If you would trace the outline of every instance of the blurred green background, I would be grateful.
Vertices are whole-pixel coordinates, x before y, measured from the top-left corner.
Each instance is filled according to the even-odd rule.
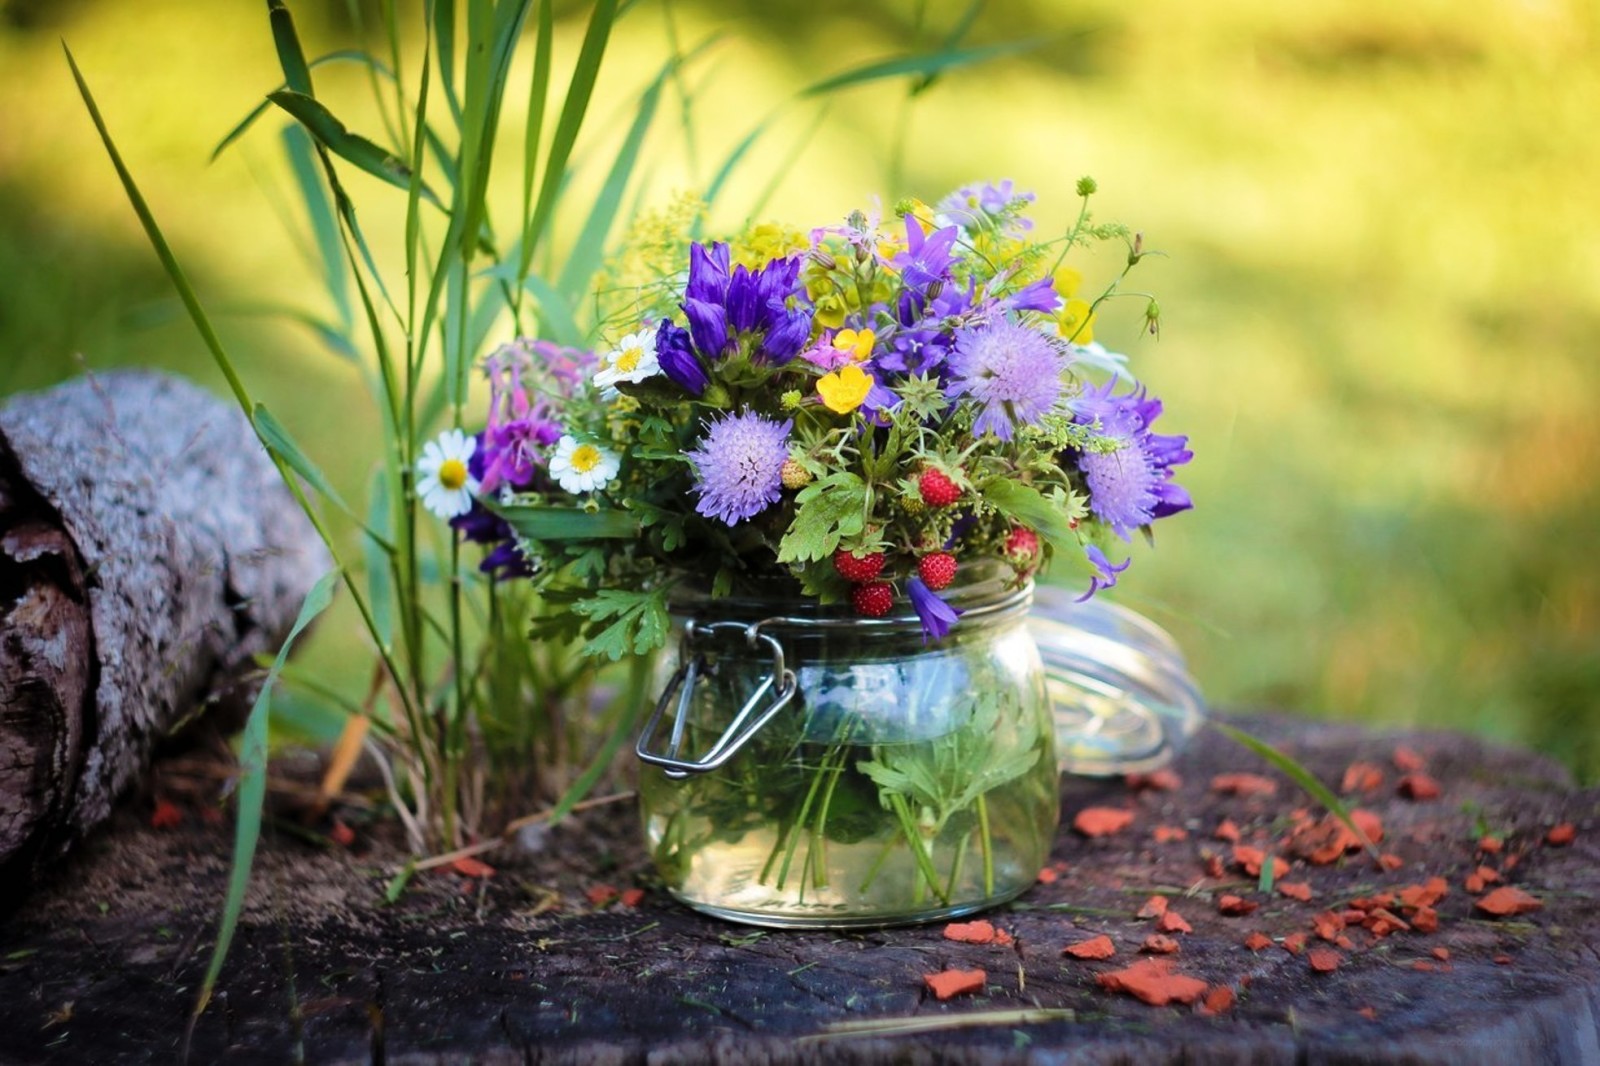
[[[1161,298],[1162,336],[1142,336],[1137,299],[1106,311],[1098,331],[1168,403],[1161,430],[1190,433],[1197,460],[1182,472],[1198,508],[1161,524],[1154,551],[1139,546],[1120,598],[1173,629],[1213,703],[1286,708],[1313,715],[1470,730],[1552,751],[1590,780],[1600,779],[1600,144],[1600,12],[1580,0],[1307,0],[1144,1],[992,0],[968,32],[971,44],[1035,38],[1032,51],[942,77],[906,112],[901,166],[893,163],[906,83],[884,83],[783,110],[719,203],[715,218],[734,226],[771,186],[766,215],[808,225],[834,220],[875,193],[933,199],[961,181],[1007,177],[1038,192],[1041,231],[1060,230],[1077,210],[1071,187],[1081,173],[1098,179],[1097,218],[1131,223],[1165,257],[1146,259],[1130,283]],[[261,306],[282,303],[325,312],[276,140],[275,115],[213,165],[206,158],[220,137],[280,80],[263,6],[255,0],[0,0],[0,393],[44,386],[87,368],[157,364],[221,385],[145,243],[71,84],[59,42],[70,43],[137,178],[252,384],[349,496],[361,497],[378,430],[355,369]],[[687,127],[669,98],[648,143],[642,203],[701,186],[742,135],[809,81],[862,62],[935,45],[964,3],[684,0],[673,7],[681,41],[725,34],[686,79],[696,98]],[[657,0],[641,0],[621,23],[596,96],[573,202],[599,182],[644,85],[668,54],[667,23]],[[354,128],[381,132],[359,69],[326,67],[317,89]],[[344,4],[291,3],[311,54],[359,42]],[[380,259],[400,246],[392,195],[364,176],[349,177]],[[354,623],[337,615],[319,630],[307,661],[347,689]],[[559,5],[557,61],[571,63],[582,30],[583,4]],[[1091,285],[1111,278],[1120,260],[1115,253],[1079,261]]]

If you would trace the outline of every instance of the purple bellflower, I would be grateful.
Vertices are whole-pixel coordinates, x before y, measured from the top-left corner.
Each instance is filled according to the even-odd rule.
[[[1098,546],[1090,544],[1085,547],[1086,556],[1097,572],[1091,578],[1089,589],[1075,601],[1083,602],[1093,597],[1098,591],[1116,586],[1119,575],[1131,565],[1131,558],[1125,560],[1119,565],[1113,565],[1108,558]]]
[[[912,577],[907,582],[907,591],[922,625],[925,643],[936,642],[943,639],[963,612],[953,607],[931,589],[918,577]]]

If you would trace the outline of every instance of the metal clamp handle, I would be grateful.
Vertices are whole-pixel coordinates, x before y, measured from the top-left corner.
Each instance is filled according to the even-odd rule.
[[[784,650],[777,639],[759,628],[765,623],[710,622],[699,626],[692,620],[686,624],[680,647],[680,663],[661,695],[636,744],[635,753],[642,761],[663,768],[667,776],[676,779],[715,770],[724,765],[794,698],[798,688],[795,673],[786,666]],[[753,649],[763,642],[772,654],[772,668],[707,752],[696,760],[679,757],[695,684],[704,665],[704,658],[692,649],[697,638],[730,630],[738,630]],[[671,735],[664,753],[651,750],[652,742],[668,705],[676,700],[676,710]],[[761,705],[770,695],[772,701],[762,710]]]

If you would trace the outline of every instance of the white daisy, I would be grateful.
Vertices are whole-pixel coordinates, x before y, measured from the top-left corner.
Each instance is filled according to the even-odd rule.
[[[620,466],[620,457],[611,451],[589,443],[581,443],[571,436],[563,435],[558,442],[549,464],[549,472],[563,490],[574,494],[593,491],[605,487],[616,475]]]
[[[415,470],[418,476],[417,491],[425,508],[438,517],[448,519],[467,513],[471,508],[473,495],[479,490],[479,482],[470,475],[468,464],[476,449],[476,440],[459,429],[450,429],[425,444]]]
[[[652,328],[635,332],[624,337],[613,350],[601,357],[601,370],[594,376],[594,383],[604,389],[613,389],[618,382],[637,383],[661,372],[656,353],[656,330]]]

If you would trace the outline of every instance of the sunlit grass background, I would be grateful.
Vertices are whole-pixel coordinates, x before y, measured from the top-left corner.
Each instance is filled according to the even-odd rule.
[[[1098,337],[1126,352],[1169,408],[1162,430],[1189,432],[1198,458],[1182,473],[1199,506],[1163,525],[1118,592],[1178,634],[1211,700],[1381,723],[1463,728],[1551,750],[1591,780],[1600,774],[1600,170],[1600,13],[1582,0],[1352,0],[1111,3],[993,0],[967,35],[973,44],[1037,38],[1033,51],[943,77],[907,111],[900,166],[893,159],[906,85],[889,83],[783,109],[717,206],[715,218],[733,226],[772,188],[763,214],[807,225],[839,217],[874,194],[934,198],[961,181],[1007,176],[1040,193],[1039,226],[1054,231],[1070,221],[1076,177],[1098,179],[1097,218],[1128,221],[1165,257],[1146,260],[1131,282],[1161,298],[1161,339],[1141,335],[1138,300],[1106,313]],[[349,495],[360,497],[379,431],[355,372],[295,326],[252,312],[267,302],[324,311],[276,142],[276,115],[209,167],[207,153],[280,78],[262,4],[249,0],[0,0],[0,393],[47,385],[87,366],[158,365],[219,383],[142,238],[73,90],[59,41],[70,43],[159,219],[212,309],[256,390]],[[695,101],[686,125],[676,96],[665,101],[642,166],[644,204],[703,185],[737,140],[803,85],[851,65],[934,43],[963,5],[928,4],[919,32],[915,2],[679,2],[673,6],[682,43],[724,35],[685,79]],[[622,22],[601,79],[577,191],[598,184],[641,90],[669,53],[658,0],[642,0]],[[352,127],[382,133],[359,70],[319,70],[318,91]],[[340,4],[291,3],[312,54],[353,44],[358,33]],[[398,250],[400,195],[351,175],[378,256]],[[355,624],[336,614],[320,631],[306,661],[344,688]],[[571,62],[584,11],[561,4],[557,53]],[[1080,262],[1092,284],[1120,266],[1115,254]],[[515,189],[496,200],[508,218]]]

